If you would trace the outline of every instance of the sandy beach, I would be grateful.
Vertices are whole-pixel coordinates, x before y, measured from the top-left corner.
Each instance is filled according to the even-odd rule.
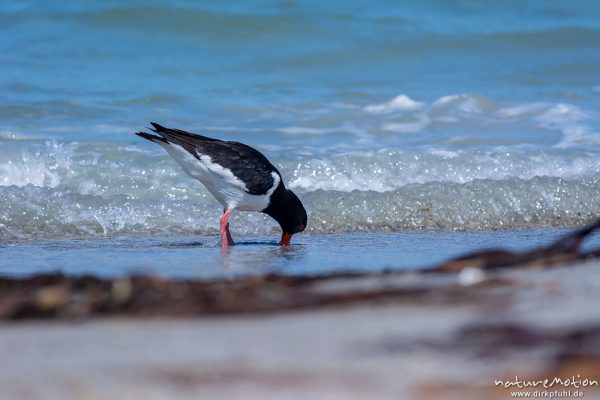
[[[494,385],[496,380],[541,380],[555,377],[600,380],[600,317],[594,304],[600,302],[600,262],[590,261],[550,269],[510,270],[471,278],[458,274],[435,275],[409,274],[341,277],[312,281],[303,290],[306,297],[348,295],[345,301],[316,303],[290,310],[280,298],[281,309],[197,317],[120,316],[62,321],[37,320],[2,324],[0,331],[0,396],[4,399],[122,399],[253,398],[320,399],[509,398],[512,389]],[[581,389],[587,398],[600,398],[600,388],[592,385]],[[551,390],[576,390],[558,385]]]

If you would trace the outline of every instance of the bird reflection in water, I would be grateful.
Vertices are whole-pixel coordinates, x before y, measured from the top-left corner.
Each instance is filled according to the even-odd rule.
[[[297,244],[281,247],[277,242],[269,241],[262,242],[256,241],[241,241],[236,243],[236,247],[225,248],[221,248],[221,265],[223,269],[230,270],[250,270],[259,273],[280,272],[291,264],[300,261],[305,255],[305,250],[304,246]]]

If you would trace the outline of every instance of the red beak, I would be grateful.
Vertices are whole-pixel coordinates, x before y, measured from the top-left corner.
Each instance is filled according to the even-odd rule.
[[[280,246],[289,246],[292,236],[292,234],[291,233],[283,232],[280,243],[279,242]]]

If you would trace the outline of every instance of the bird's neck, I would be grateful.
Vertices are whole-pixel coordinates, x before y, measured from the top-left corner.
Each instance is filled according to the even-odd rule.
[[[281,181],[278,186],[273,193],[270,198],[269,205],[261,212],[265,213],[273,218],[278,221],[285,215],[285,205],[289,196],[288,191],[285,187]]]

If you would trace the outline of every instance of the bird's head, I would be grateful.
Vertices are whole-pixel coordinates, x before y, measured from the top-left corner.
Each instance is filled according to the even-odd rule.
[[[293,235],[303,231],[307,225],[307,213],[300,199],[290,190],[285,190],[285,194],[277,204],[271,204],[266,212],[278,222],[282,229],[282,236],[279,244],[282,246],[288,246]]]

